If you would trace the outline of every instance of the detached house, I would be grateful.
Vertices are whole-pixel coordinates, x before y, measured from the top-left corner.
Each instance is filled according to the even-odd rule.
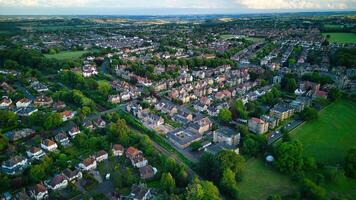
[[[147,179],[153,178],[156,173],[157,173],[157,169],[153,167],[150,165],[146,165],[146,166],[139,168],[140,178],[144,180]]]
[[[18,108],[22,108],[30,106],[31,102],[32,102],[31,100],[26,98],[24,98],[20,99],[20,100],[16,102],[16,107]]]
[[[106,151],[102,150],[98,151],[100,152],[97,152],[96,156],[96,160],[97,162],[101,162],[108,159],[108,153]]]
[[[199,133],[202,134],[210,130],[213,124],[209,118],[208,117],[204,117],[206,118],[203,118],[194,122],[195,123],[191,124],[189,128],[194,131]]]
[[[0,104],[0,109],[3,108],[8,108],[12,103],[12,101],[9,97],[5,96],[1,99]]]
[[[3,173],[11,175],[13,175],[23,171],[24,169],[28,167],[28,161],[25,157],[21,156],[15,156],[13,157],[12,157],[8,160],[3,162],[2,165],[2,169]]]
[[[81,172],[78,170],[77,169],[73,170],[73,171],[67,168],[68,169],[65,169],[62,173],[63,176],[70,182],[76,182],[74,181],[78,180],[82,178],[82,172]]]
[[[56,175],[56,176],[49,180],[45,181],[45,184],[49,189],[54,190],[58,190],[66,188],[68,186],[68,182],[65,177],[61,174],[60,175]]]
[[[37,97],[36,98],[34,101],[34,105],[39,107],[44,106],[42,107],[47,107],[51,106],[52,102],[53,104],[53,99],[51,97],[43,96],[45,95],[41,95]]]
[[[129,147],[126,151],[126,157],[130,159],[133,166],[138,168],[146,166],[148,162],[144,156],[142,152],[137,149],[133,147]]]
[[[73,126],[69,129],[68,134],[69,134],[71,138],[76,138],[74,137],[80,133],[80,129],[76,126]]]
[[[78,164],[79,168],[85,171],[87,171],[91,170],[96,169],[97,165],[97,163],[95,159],[93,158],[88,158],[82,161],[82,162]]]
[[[63,146],[68,146],[70,143],[68,136],[63,132],[58,133],[55,137],[55,140]]]
[[[122,145],[118,144],[114,144],[112,148],[112,152],[114,156],[122,156],[124,152],[124,147]]]
[[[62,121],[67,121],[73,118],[74,118],[75,114],[75,112],[69,111],[65,111],[61,113],[60,114],[62,118]]]
[[[106,124],[106,123],[103,119],[99,118],[98,117],[95,121],[94,119],[94,125],[99,128],[105,128]]]
[[[41,144],[41,148],[47,151],[53,151],[57,149],[58,147],[58,145],[53,141],[49,139],[44,139],[46,140],[42,140]]]
[[[32,159],[36,159],[38,160],[42,159],[45,155],[45,154],[41,148],[35,147],[31,147],[30,149],[26,151],[28,157]]]
[[[36,200],[40,200],[48,198],[48,191],[45,186],[41,183],[40,183],[38,184],[37,184],[29,189],[29,192],[30,196]]]

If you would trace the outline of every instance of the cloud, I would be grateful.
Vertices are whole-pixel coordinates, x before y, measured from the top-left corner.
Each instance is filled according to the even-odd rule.
[[[222,8],[228,8],[227,2],[231,0],[0,0],[0,7],[11,7],[15,6],[26,7],[34,7],[32,8],[41,7],[49,7],[72,8],[99,8],[97,7],[116,8],[203,8],[207,9]]]
[[[34,9],[39,8],[81,8],[79,9],[88,8],[96,9],[105,8],[111,9],[130,8],[144,8],[150,9],[154,8],[189,9],[264,9],[325,9],[356,9],[356,0],[0,0],[0,8],[12,7],[15,8],[30,8]]]
[[[237,3],[251,9],[349,9],[351,4],[352,6],[351,7],[355,7],[355,0],[235,0],[235,3]]]

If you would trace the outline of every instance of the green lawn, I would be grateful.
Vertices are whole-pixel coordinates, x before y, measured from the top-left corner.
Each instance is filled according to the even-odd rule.
[[[49,58],[53,58],[61,60],[71,59],[75,59],[78,58],[83,55],[83,54],[89,52],[87,51],[63,51],[65,52],[61,52],[56,54],[45,54],[45,57]]]
[[[331,32],[329,33],[323,33],[324,36],[330,35],[329,41],[333,43],[356,43],[356,33],[337,33]]]
[[[247,167],[243,176],[242,182],[238,183],[238,187],[240,191],[240,199],[247,200],[262,200],[267,199],[268,196],[272,194],[279,194],[282,196],[290,194],[296,192],[298,189],[298,185],[290,180],[288,177],[276,171],[270,166],[266,166],[261,160],[255,159],[251,159],[247,161]]]
[[[340,100],[327,107],[319,113],[319,119],[315,121],[306,123],[294,130],[291,134],[292,138],[297,139],[302,142],[305,155],[315,157],[316,160],[322,163],[332,165],[338,165],[342,164],[347,151],[352,147],[356,145],[356,104],[346,100]]]
[[[323,187],[327,190],[330,195],[332,194],[336,194],[341,195],[348,198],[349,199],[356,199],[356,179],[351,179],[346,177],[341,173],[340,173],[336,176],[335,181],[331,182],[327,182],[327,184],[324,184]]]

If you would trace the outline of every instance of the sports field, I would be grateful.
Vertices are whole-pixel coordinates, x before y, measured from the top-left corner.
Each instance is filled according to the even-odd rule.
[[[295,129],[291,134],[292,138],[297,139],[302,142],[304,149],[304,154],[307,156],[312,156],[319,162],[329,165],[341,165],[347,152],[352,146],[356,146],[356,103],[346,100],[340,100],[327,107],[319,113],[319,119],[315,121],[306,123]]]
[[[333,43],[356,43],[356,33],[337,33],[331,32],[329,33],[323,33],[324,36],[330,35],[329,41]]]
[[[298,185],[290,180],[290,178],[276,171],[270,166],[265,165],[262,160],[256,159],[254,158],[247,161],[247,166],[245,172],[244,171],[242,182],[238,183],[238,187],[240,192],[240,199],[247,200],[256,200],[267,199],[269,195],[274,194],[279,194],[283,196],[296,192],[298,189]]]
[[[45,54],[45,57],[50,58],[54,58],[59,60],[74,59],[78,58],[83,55],[83,54],[89,52],[87,51],[63,51],[65,52],[61,52],[56,54]]]

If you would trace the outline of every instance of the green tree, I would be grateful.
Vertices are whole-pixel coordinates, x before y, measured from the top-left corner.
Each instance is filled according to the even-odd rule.
[[[226,123],[230,122],[232,119],[232,114],[229,109],[221,109],[220,111],[219,109],[218,117],[221,122]]]
[[[300,114],[300,116],[303,120],[308,121],[313,121],[318,119],[318,111],[315,109],[310,107],[306,107]]]
[[[318,200],[322,200],[326,199],[327,195],[325,189],[320,186],[319,186],[309,179],[305,178],[303,182],[302,190],[303,196],[307,197],[309,199]]]
[[[237,118],[246,119],[247,119],[248,115],[247,111],[246,111],[243,103],[242,100],[237,100],[234,105],[233,108],[234,116],[235,114]]]
[[[239,193],[237,186],[237,185],[234,172],[233,173],[230,169],[226,169],[223,173],[223,175],[220,181],[220,190],[230,198],[228,199],[238,199]]]
[[[110,136],[110,138],[114,141],[122,144],[126,146],[127,144],[128,146],[129,139],[129,135],[128,137],[129,130],[127,126],[126,121],[123,119],[118,119],[116,123],[111,124],[109,128]]]
[[[1,129],[15,128],[18,124],[18,119],[17,115],[13,112],[12,111],[0,110],[0,125]]]
[[[8,140],[4,135],[0,133],[0,152],[1,152],[7,149],[8,145]]]
[[[240,176],[243,170],[246,166],[245,167],[246,164],[245,159],[240,155],[235,153],[235,152],[227,150],[223,150],[218,153],[216,157],[217,163],[219,163],[220,173],[221,174],[227,169],[229,169],[238,176]]]
[[[220,200],[219,195],[219,191],[217,187],[211,182],[207,181],[201,181],[197,178],[195,178],[192,183],[188,185],[186,193],[186,195],[185,195],[187,200]]]
[[[352,178],[356,178],[356,147],[352,147],[347,153],[345,160],[345,171],[346,175]]]
[[[276,164],[277,167],[281,172],[286,173],[292,174],[301,171],[301,170],[303,166],[303,151],[302,144],[298,141],[292,141],[290,142],[284,142],[278,145],[275,150]]]
[[[163,173],[160,181],[161,186],[163,190],[169,193],[173,193],[175,189],[176,185],[175,186],[175,181],[170,173],[169,172],[167,173]]]
[[[274,195],[270,195],[267,200],[282,200],[281,196],[277,194],[272,194]]]
[[[99,83],[98,81],[98,89],[99,93],[103,95],[104,96],[108,96],[109,93],[111,89],[111,87],[109,83],[104,81],[100,81]]]

